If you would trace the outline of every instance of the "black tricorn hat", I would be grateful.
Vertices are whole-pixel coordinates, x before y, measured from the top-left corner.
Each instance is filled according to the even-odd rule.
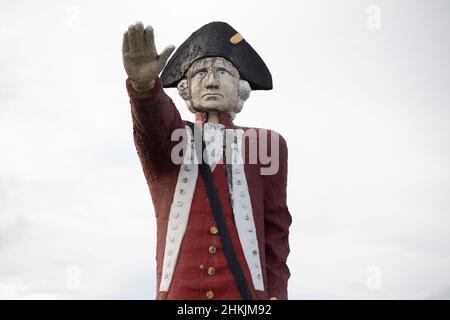
[[[193,62],[199,59],[207,57],[222,57],[230,61],[238,70],[242,79],[247,80],[253,90],[268,90],[272,89],[272,78],[270,72],[264,62],[254,49],[243,38],[236,30],[226,23],[222,22],[212,22],[205,25],[196,31],[186,40],[182,44],[173,55],[168,62],[161,75],[161,79],[164,87],[176,87],[179,81],[183,79],[187,70]]]

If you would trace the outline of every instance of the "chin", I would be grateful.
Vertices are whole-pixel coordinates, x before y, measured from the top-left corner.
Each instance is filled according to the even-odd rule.
[[[198,106],[193,108],[197,111],[206,112],[216,111],[214,112],[219,112],[227,110],[228,108],[222,105],[210,104],[208,104],[206,105]]]

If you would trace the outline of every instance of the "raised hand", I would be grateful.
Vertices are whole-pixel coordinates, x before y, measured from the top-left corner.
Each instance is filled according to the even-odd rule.
[[[148,25],[144,30],[143,22],[138,22],[134,25],[130,25],[128,29],[124,34],[123,39],[123,61],[125,69],[131,81],[134,88],[138,91],[147,91],[153,88],[154,84],[154,80],[162,70],[166,64],[168,59],[176,47],[172,45],[167,47],[158,55],[155,45],[154,38],[154,32],[152,26]]]

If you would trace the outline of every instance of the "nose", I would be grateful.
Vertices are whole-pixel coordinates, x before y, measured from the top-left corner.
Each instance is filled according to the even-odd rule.
[[[207,75],[205,80],[205,84],[206,88],[213,89],[217,89],[219,86],[219,81],[217,77],[215,72],[211,71],[209,71]]]

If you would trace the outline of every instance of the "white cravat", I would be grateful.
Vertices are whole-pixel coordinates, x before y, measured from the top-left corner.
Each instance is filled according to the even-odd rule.
[[[220,161],[223,155],[223,150],[225,129],[224,125],[214,123],[206,122],[203,127],[204,133],[204,137],[206,148],[204,159],[204,161],[210,165],[212,172],[215,168]]]

